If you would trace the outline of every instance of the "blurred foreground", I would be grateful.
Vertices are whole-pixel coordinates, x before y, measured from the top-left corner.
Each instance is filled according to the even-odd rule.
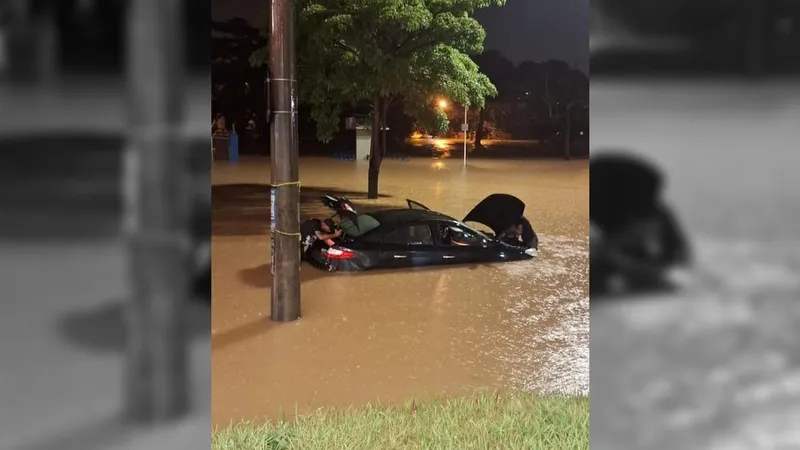
[[[652,160],[666,175],[666,198],[686,228],[697,259],[692,281],[677,291],[597,302],[592,304],[592,403],[604,413],[593,415],[592,449],[787,449],[800,447],[800,335],[800,210],[798,204],[800,157],[795,130],[800,112],[800,84],[789,81],[677,81],[617,82],[602,79],[592,85],[592,151],[598,154],[605,148],[623,149]]]

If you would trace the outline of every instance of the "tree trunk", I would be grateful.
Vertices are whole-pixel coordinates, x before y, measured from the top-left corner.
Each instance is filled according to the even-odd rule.
[[[382,111],[382,98],[376,97],[373,101],[373,112],[371,132],[371,142],[368,177],[368,190],[367,197],[370,199],[378,199],[378,184],[380,169],[383,157],[383,153],[379,142],[381,135]]]
[[[475,130],[474,147],[478,149],[483,147],[481,142],[484,136],[484,125],[485,117],[484,115],[485,107],[479,110],[478,117],[478,121],[477,126]]]
[[[382,106],[381,125],[381,152],[383,156],[386,156],[388,151],[387,133],[386,126],[386,119],[388,114],[389,102],[385,100]]]
[[[571,114],[569,110],[567,110],[566,119],[565,133],[564,140],[564,160],[571,160]]]

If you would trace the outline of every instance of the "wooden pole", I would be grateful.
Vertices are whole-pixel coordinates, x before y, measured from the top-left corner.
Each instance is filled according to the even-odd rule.
[[[271,297],[271,320],[285,322],[300,318],[300,281],[299,190],[297,110],[298,106],[295,55],[294,9],[292,0],[271,0],[270,29],[270,83],[272,107],[271,136],[271,162],[272,204],[271,209],[272,269],[273,277]]]
[[[125,381],[126,418],[136,422],[159,421],[183,415],[188,408],[188,353],[184,322],[191,284],[190,268],[192,243],[190,225],[191,188],[187,149],[180,135],[183,105],[182,91],[183,47],[182,39],[181,0],[131,0],[127,20],[127,65],[129,133],[124,165],[125,183],[125,234],[128,242],[131,297],[125,308],[127,343]]]

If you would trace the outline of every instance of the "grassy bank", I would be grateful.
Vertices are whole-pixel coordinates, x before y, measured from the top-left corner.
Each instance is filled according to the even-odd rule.
[[[394,449],[423,450],[509,449],[542,450],[556,450],[589,449],[589,397],[543,397],[529,393],[505,393],[482,392],[472,396],[450,399],[438,399],[421,402],[412,401],[402,406],[369,406],[360,410],[322,411],[309,415],[301,415],[290,421],[264,424],[244,423],[217,430],[212,434],[212,450],[390,450]]]

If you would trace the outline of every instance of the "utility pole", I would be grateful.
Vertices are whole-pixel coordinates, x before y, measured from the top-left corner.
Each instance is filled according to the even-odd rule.
[[[297,107],[297,91],[295,51],[294,9],[292,0],[271,0],[270,55],[271,130],[271,211],[272,266],[271,318],[275,321],[288,322],[300,318],[300,275],[299,190]]]
[[[187,148],[181,136],[183,101],[183,64],[184,58],[181,0],[131,0],[127,15],[127,46],[128,141],[124,156],[125,200],[124,234],[127,240],[130,290],[131,296],[124,308],[127,339],[125,379],[126,418],[135,422],[158,422],[183,415],[188,409],[188,345],[184,325],[191,284],[190,268],[192,244],[189,222],[192,195]]]

